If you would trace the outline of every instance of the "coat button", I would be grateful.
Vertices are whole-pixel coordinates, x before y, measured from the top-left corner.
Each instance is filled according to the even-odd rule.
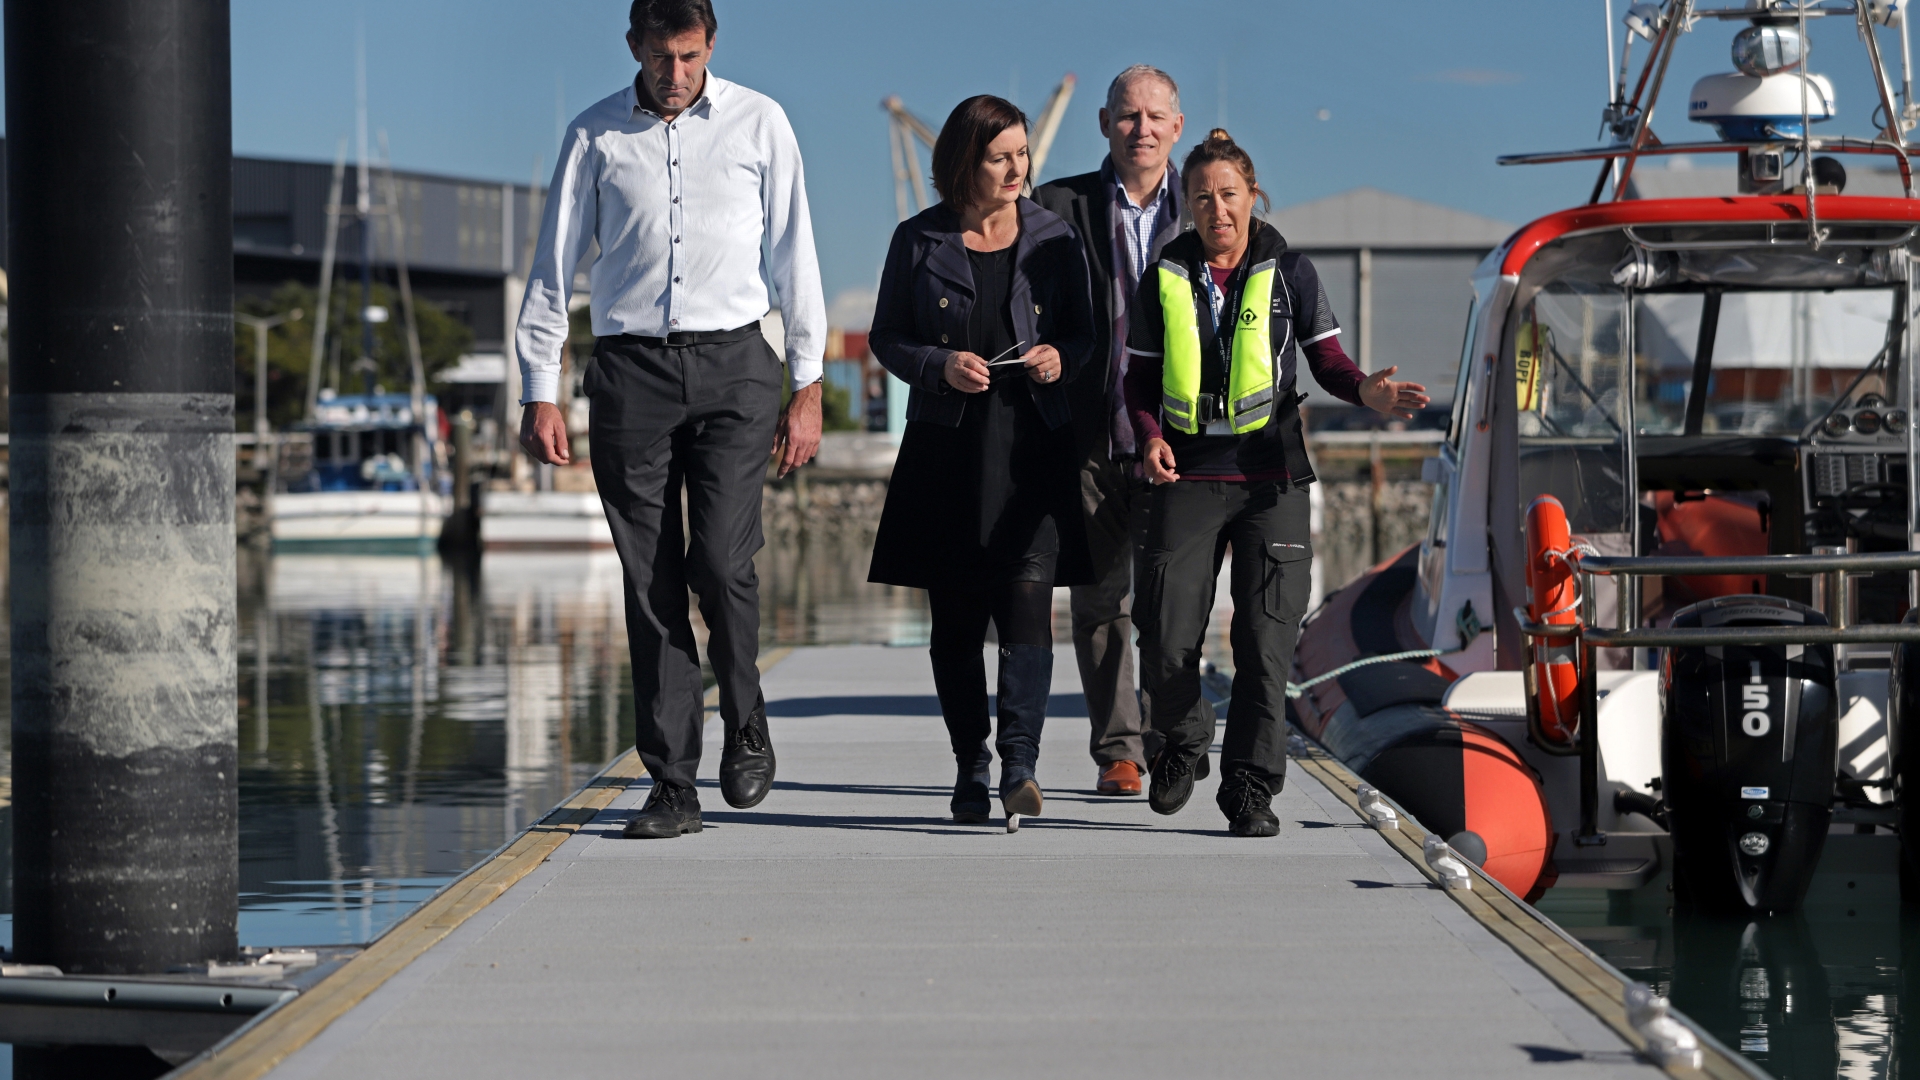
[[[938,306],[943,309],[947,307],[949,302],[947,298],[943,297],[938,301]]]
[[[1041,305],[1037,304],[1034,307],[1034,311],[1036,315],[1041,314],[1042,310]]]
[[[942,344],[947,344],[949,340],[948,334],[942,334],[940,339]]]

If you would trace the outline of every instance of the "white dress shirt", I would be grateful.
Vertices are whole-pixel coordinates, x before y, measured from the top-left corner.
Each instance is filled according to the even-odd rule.
[[[673,333],[729,330],[755,322],[770,312],[768,283],[778,288],[785,330],[785,354],[795,389],[821,378],[826,316],[797,140],[781,107],[766,96],[708,73],[701,97],[670,122],[641,102],[633,84],[584,111],[571,125],[549,190],[540,235],[514,340],[524,386],[522,404],[556,401],[574,271],[596,238],[601,252],[590,270],[592,329],[596,336],[664,337]]]

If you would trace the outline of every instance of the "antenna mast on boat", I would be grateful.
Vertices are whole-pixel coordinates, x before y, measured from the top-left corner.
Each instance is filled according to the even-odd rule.
[[[314,323],[305,413],[307,420],[313,420],[317,407],[318,395],[325,359],[325,345],[329,329],[331,291],[336,260],[347,148],[347,141],[344,137],[339,140],[326,209],[326,233],[321,264],[316,318]]]
[[[378,134],[383,165],[383,207],[393,244],[410,370],[410,404],[413,421],[418,427],[414,435],[413,472],[423,492],[426,484],[425,382],[415,302],[411,288],[407,249],[407,231],[392,167],[387,134],[384,129]]]

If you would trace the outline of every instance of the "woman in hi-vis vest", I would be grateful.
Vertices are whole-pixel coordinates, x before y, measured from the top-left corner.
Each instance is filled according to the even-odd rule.
[[[956,823],[984,823],[990,814],[990,732],[983,646],[990,621],[997,635],[999,792],[1009,832],[1044,805],[1035,770],[1052,675],[1052,598],[1054,586],[1091,582],[1066,384],[1085,365],[1095,339],[1086,260],[1072,226],[1020,193],[1029,174],[1027,118],[1008,101],[984,95],[962,101],[943,125],[933,152],[933,174],[942,202],[898,226],[883,270],[869,341],[877,360],[910,387],[906,425],[874,543],[869,581],[929,590],[932,674],[958,768],[950,810]]]
[[[1166,740],[1151,765],[1149,801],[1156,813],[1173,814],[1185,806],[1197,780],[1206,778],[1213,733],[1190,718],[1198,694],[1200,650],[1223,552],[1231,545],[1233,682],[1216,799],[1235,836],[1273,836],[1279,825],[1270,805],[1285,777],[1285,687],[1310,588],[1309,485],[1315,479],[1305,450],[1296,384],[1296,354],[1304,350],[1316,382],[1336,398],[1406,420],[1429,402],[1422,385],[1392,381],[1393,367],[1365,376],[1337,345],[1338,326],[1312,263],[1253,213],[1256,200],[1265,202],[1250,156],[1216,128],[1185,157],[1181,178],[1196,229],[1171,241],[1140,283],[1129,331],[1126,397],[1153,490],[1146,543],[1146,580],[1137,583],[1134,617],[1141,634],[1143,684],[1151,686],[1152,725]]]

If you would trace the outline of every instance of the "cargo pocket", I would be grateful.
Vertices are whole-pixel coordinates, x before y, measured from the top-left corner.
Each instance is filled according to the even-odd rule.
[[[1292,622],[1300,619],[1310,590],[1311,561],[1314,554],[1309,543],[1268,542],[1265,546],[1265,579],[1261,593],[1264,615],[1279,621]]]

